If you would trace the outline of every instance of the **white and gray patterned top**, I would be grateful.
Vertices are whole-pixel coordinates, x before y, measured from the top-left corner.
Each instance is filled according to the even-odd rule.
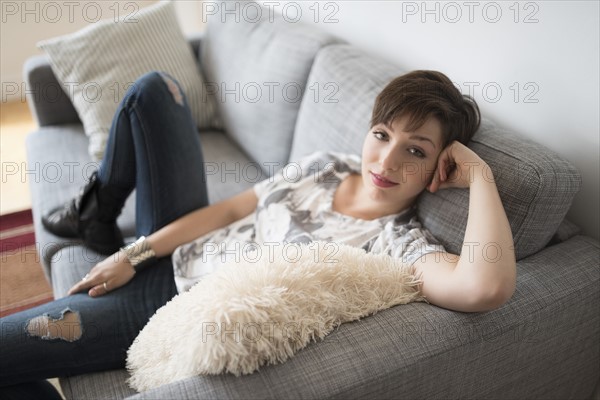
[[[309,243],[316,240],[345,244],[362,248],[368,252],[385,253],[411,264],[427,253],[445,251],[444,247],[418,221],[414,206],[399,213],[372,220],[359,219],[336,212],[331,208],[335,191],[342,180],[351,173],[360,172],[361,159],[357,156],[331,152],[316,152],[296,163],[291,163],[272,177],[255,185],[254,189],[258,199],[258,204],[255,212],[223,228],[212,231],[189,243],[179,246],[174,252],[172,257],[177,288],[180,293],[188,290],[203,277],[228,262],[251,261],[256,258],[256,244],[266,245],[269,251],[285,251],[290,259],[296,256],[294,243]]]

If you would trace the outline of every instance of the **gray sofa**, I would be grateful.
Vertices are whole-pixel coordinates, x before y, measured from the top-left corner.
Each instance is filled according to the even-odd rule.
[[[117,398],[148,399],[212,398],[392,398],[438,399],[459,398],[547,399],[590,398],[600,375],[600,317],[598,310],[600,291],[599,242],[585,235],[564,217],[582,182],[578,171],[567,161],[542,146],[506,131],[486,119],[470,145],[493,168],[513,232],[518,261],[517,289],[510,301],[499,309],[484,313],[459,313],[421,302],[398,306],[356,322],[345,324],[319,343],[313,343],[283,364],[264,367],[254,374],[237,378],[231,375],[198,376],[138,394],[126,385],[127,371],[116,370],[59,379],[68,399]],[[287,23],[278,17],[272,23],[265,18],[256,22],[223,23],[217,19],[209,20],[206,35],[189,39],[206,79],[227,90],[240,83],[240,98],[218,96],[218,106],[224,130],[200,132],[205,159],[212,167],[208,180],[210,200],[214,202],[250,187],[256,181],[243,172],[245,164],[258,163],[267,174],[269,165],[281,165],[318,149],[359,153],[376,93],[392,78],[406,71],[302,23]],[[95,165],[87,155],[87,141],[77,114],[66,96],[50,101],[31,92],[29,102],[40,126],[27,139],[29,169],[38,168],[40,179],[30,179],[36,236],[44,269],[58,299],[102,257],[81,246],[78,242],[55,237],[44,230],[40,222],[41,214],[73,197]],[[448,250],[459,253],[467,217],[468,191],[455,189],[420,196],[419,217]],[[31,58],[24,67],[28,87],[42,89],[58,84],[46,57]],[[134,239],[134,192],[118,222],[129,242]],[[245,83],[264,88],[258,101],[242,95]],[[276,88],[269,97],[269,86]]]

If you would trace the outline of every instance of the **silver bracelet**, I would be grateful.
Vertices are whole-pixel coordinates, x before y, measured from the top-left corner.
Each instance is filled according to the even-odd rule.
[[[141,236],[134,242],[128,245],[121,248],[124,252],[127,258],[133,267],[136,273],[143,269],[146,266],[150,264],[156,260],[156,255],[154,251],[150,246],[145,236]]]

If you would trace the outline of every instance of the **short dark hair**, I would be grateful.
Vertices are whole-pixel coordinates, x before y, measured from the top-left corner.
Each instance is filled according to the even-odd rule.
[[[391,125],[396,119],[409,116],[407,130],[412,131],[422,126],[428,118],[435,117],[442,125],[443,147],[456,140],[466,145],[480,126],[480,110],[472,96],[463,95],[447,76],[440,72],[427,70],[417,70],[398,77],[391,81],[376,98],[371,120],[371,128],[380,123]]]

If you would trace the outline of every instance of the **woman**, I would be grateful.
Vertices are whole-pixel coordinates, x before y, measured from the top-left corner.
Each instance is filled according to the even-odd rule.
[[[227,200],[208,206],[199,138],[185,98],[177,82],[167,74],[155,72],[142,76],[123,98],[112,124],[105,158],[80,195],[62,209],[54,210],[43,218],[44,227],[57,235],[82,238],[89,247],[111,256],[100,262],[69,291],[69,296],[2,319],[2,356],[0,372],[0,389],[3,394],[50,390],[43,379],[125,367],[127,349],[156,310],[220,265],[229,245],[254,242],[330,240],[400,257],[415,266],[423,281],[421,291],[430,303],[453,310],[469,312],[496,309],[511,297],[515,287],[515,259],[510,228],[488,165],[465,145],[479,127],[479,110],[471,98],[462,95],[445,75],[434,71],[416,71],[394,79],[377,97],[361,157],[331,153],[317,153],[300,161],[301,176],[289,180],[283,172]],[[424,189],[434,192],[449,187],[470,188],[469,216],[461,256],[448,253],[416,219],[415,200]],[[137,189],[136,244],[125,247],[115,221],[132,189]],[[500,254],[491,261],[482,250],[484,245],[493,243]],[[318,161],[331,167],[312,178],[310,166]]]

